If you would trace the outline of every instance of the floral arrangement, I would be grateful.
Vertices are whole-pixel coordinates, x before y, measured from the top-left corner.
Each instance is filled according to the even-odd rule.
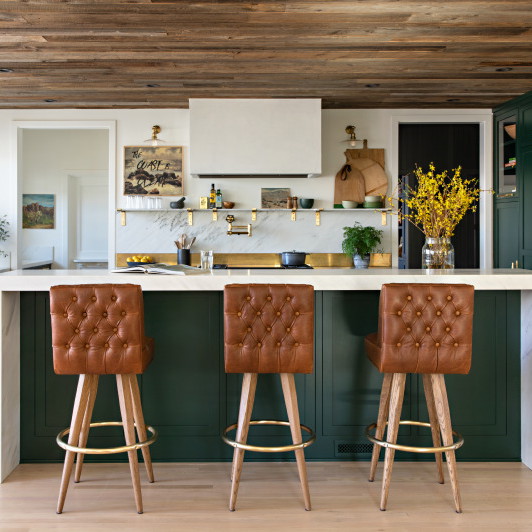
[[[420,167],[416,167],[414,174],[417,179],[417,188],[409,188],[404,191],[404,196],[398,200],[407,205],[409,212],[405,214],[400,212],[400,216],[407,220],[424,233],[426,237],[435,238],[450,238],[454,233],[455,228],[469,210],[475,212],[477,208],[480,190],[475,179],[465,179],[461,177],[461,167],[452,170],[453,175],[449,177],[447,169],[438,174],[432,162],[427,173]],[[393,200],[389,199],[390,203],[393,207]]]

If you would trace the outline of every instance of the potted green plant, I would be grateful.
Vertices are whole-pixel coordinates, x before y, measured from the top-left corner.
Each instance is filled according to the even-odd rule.
[[[355,222],[354,227],[344,227],[344,239],[342,243],[342,249],[345,254],[353,258],[355,268],[368,268],[369,262],[369,255],[381,242],[383,232],[372,226],[362,226],[359,222]]]

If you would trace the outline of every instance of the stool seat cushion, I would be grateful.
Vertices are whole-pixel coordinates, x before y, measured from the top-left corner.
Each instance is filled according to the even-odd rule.
[[[50,291],[50,304],[54,371],[58,374],[142,374],[153,358],[154,340],[144,336],[144,313],[141,286],[129,284],[102,284],[100,285],[75,285],[53,286]]]
[[[225,370],[229,373],[312,373],[314,353],[314,290],[311,285],[253,284],[234,284],[225,286],[224,295],[224,338]]]
[[[368,335],[365,339],[366,353],[371,362],[383,373],[415,373],[468,374],[471,366],[474,290],[472,285],[390,283],[382,286],[380,298],[378,332]]]

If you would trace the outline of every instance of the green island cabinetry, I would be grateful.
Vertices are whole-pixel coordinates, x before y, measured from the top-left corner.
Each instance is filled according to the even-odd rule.
[[[494,266],[501,268],[519,267],[532,270],[532,91],[499,106],[494,112]]]
[[[144,292],[146,333],[155,338],[155,360],[139,379],[146,422],[157,428],[161,437],[151,448],[154,461],[217,461],[230,459],[232,450],[221,442],[220,431],[236,420],[240,389],[240,375],[225,375],[223,367],[223,294],[219,292]],[[371,449],[364,435],[364,427],[376,419],[382,375],[366,360],[363,342],[365,335],[376,330],[379,292],[375,291],[317,291],[316,295],[315,372],[310,375],[298,375],[296,379],[302,423],[315,429],[318,441],[305,451],[309,460],[368,460]],[[456,430],[464,435],[466,443],[457,453],[460,460],[520,460],[520,331],[520,293],[512,291],[477,291],[475,299],[474,346],[472,372],[466,376],[447,376],[453,423]],[[22,292],[21,298],[21,462],[62,461],[63,453],[55,443],[55,435],[69,424],[77,377],[57,375],[53,372],[48,292]],[[278,375],[260,375],[253,419],[286,419]],[[93,420],[119,420],[119,413],[114,376],[102,376]],[[403,413],[403,419],[427,419],[420,378],[410,375]],[[289,433],[279,427],[257,428],[250,442],[276,444],[288,443]],[[88,445],[106,447],[121,444],[121,429],[107,428],[92,430]],[[400,432],[407,442],[430,445],[430,432],[404,426]],[[252,460],[291,459],[290,455],[263,455],[254,453],[246,456]],[[399,452],[397,459],[433,460],[431,456],[414,456]],[[96,460],[126,460],[126,455],[113,455]]]

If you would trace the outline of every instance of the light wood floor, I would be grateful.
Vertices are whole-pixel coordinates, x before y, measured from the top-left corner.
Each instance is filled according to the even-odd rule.
[[[450,486],[437,484],[435,463],[395,463],[387,512],[378,511],[382,462],[374,484],[367,481],[369,462],[342,463],[308,463],[313,510],[309,513],[304,510],[295,463],[244,463],[236,513],[227,510],[230,488],[228,463],[196,464],[154,464],[156,483],[146,483],[145,471],[141,472],[145,514],[136,514],[127,464],[85,464],[81,484],[70,484],[63,515],[55,515],[61,465],[20,465],[0,488],[0,529],[16,532],[53,529],[76,532],[91,531],[203,531],[236,530],[277,532],[287,530],[393,530],[397,532],[415,530],[478,530],[489,531],[532,530],[532,472],[520,463],[458,463],[464,510],[460,516],[454,512]]]

